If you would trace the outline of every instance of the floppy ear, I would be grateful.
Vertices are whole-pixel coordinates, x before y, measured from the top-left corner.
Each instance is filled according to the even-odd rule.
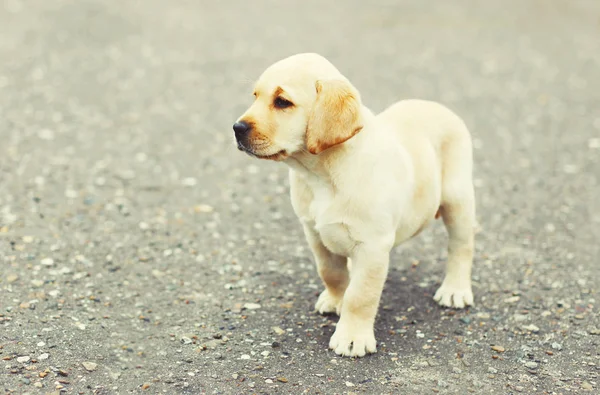
[[[344,142],[351,138],[363,128],[360,111],[361,105],[359,93],[349,82],[341,80],[316,81],[317,98],[308,120],[306,135],[306,143],[308,151],[313,154],[317,154],[331,147]]]

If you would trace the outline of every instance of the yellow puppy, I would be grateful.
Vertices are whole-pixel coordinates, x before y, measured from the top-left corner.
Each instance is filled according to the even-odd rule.
[[[341,317],[328,346],[339,355],[362,356],[376,351],[374,323],[388,268],[390,250],[396,245],[416,235],[433,219],[442,216],[449,235],[448,260],[445,279],[433,298],[444,306],[460,308],[472,304],[471,271],[474,247],[475,201],[472,180],[472,147],[469,132],[460,118],[439,103],[417,100],[400,101],[376,116],[364,105],[356,89],[330,62],[316,54],[297,54],[273,64],[259,77],[254,90],[255,101],[233,126],[239,149],[257,158],[281,161],[289,166],[292,205],[304,228],[306,238],[314,254],[319,274],[325,287],[316,304],[316,310],[322,313],[336,312]]]

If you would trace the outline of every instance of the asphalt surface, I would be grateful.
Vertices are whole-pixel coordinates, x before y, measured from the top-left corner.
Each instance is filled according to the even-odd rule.
[[[596,1],[351,1],[341,2],[209,1],[3,0],[0,7],[0,385],[6,393],[312,394],[387,393],[563,394],[598,393],[600,361],[598,299],[600,273],[600,3]],[[337,318],[317,316],[312,310],[321,286],[288,196],[287,168],[281,164],[253,160],[234,149],[231,125],[251,101],[251,82],[273,61],[306,50],[327,56],[359,89],[365,103],[377,112],[401,98],[435,99],[463,116],[473,134],[479,229],[474,268],[475,306],[465,311],[442,310],[432,299],[444,270],[446,235],[440,222],[392,254],[392,266],[376,324],[378,353],[362,359],[340,358],[326,348]]]

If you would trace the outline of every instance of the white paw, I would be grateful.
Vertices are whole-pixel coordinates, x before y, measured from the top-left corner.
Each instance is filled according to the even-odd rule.
[[[336,354],[344,356],[357,357],[361,357],[369,353],[375,353],[377,344],[372,325],[367,324],[359,321],[347,321],[341,318],[334,333],[330,339],[329,348],[334,350]]]
[[[434,300],[438,302],[441,305],[447,307],[459,308],[463,308],[467,306],[473,305],[473,294],[470,286],[465,286],[461,287],[453,286],[448,285],[444,282],[434,295]]]
[[[343,298],[341,297],[335,297],[330,294],[328,290],[324,290],[320,295],[315,305],[315,310],[322,314],[330,313],[334,313],[338,315],[340,314]]]

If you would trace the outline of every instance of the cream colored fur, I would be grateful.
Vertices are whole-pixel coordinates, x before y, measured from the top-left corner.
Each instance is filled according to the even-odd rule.
[[[255,87],[256,100],[239,120],[251,123],[248,140],[240,148],[254,156],[281,161],[289,166],[292,205],[303,226],[307,241],[313,252],[319,275],[326,286],[315,305],[319,313],[336,313],[341,316],[329,345],[338,355],[361,356],[376,351],[374,324],[382,291],[387,275],[391,248],[419,233],[438,213],[442,216],[449,235],[448,259],[445,278],[433,298],[443,306],[461,308],[474,303],[471,285],[475,216],[475,201],[472,180],[472,148],[469,132],[459,117],[441,104],[420,100],[400,101],[376,116],[364,106],[357,91],[339,71],[324,58],[315,54],[300,54],[282,60],[269,67],[258,80]],[[278,96],[293,104],[286,108],[274,107],[273,102]]]

